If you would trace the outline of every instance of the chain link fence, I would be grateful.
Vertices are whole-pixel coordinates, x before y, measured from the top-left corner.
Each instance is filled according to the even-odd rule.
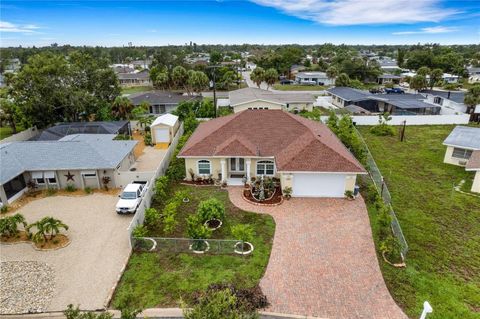
[[[399,222],[391,204],[391,195],[385,182],[383,176],[376,163],[365,141],[362,136],[358,130],[355,131],[364,145],[367,151],[367,169],[372,180],[378,192],[381,196],[384,202],[388,207],[390,211],[391,219],[392,217],[391,225],[392,231],[397,240],[401,247],[401,253],[403,258],[405,259],[409,249],[408,244],[404,236]]]
[[[253,248],[249,243],[238,240],[208,239],[171,238],[151,237],[132,237],[132,247],[134,251],[149,252],[155,252],[159,253],[164,252],[187,253],[204,254],[236,254],[244,256],[251,252]]]

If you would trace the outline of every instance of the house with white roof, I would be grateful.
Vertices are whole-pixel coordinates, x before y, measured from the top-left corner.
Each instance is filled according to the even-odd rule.
[[[305,84],[312,85],[310,84],[321,85],[333,85],[335,80],[334,78],[329,78],[326,74],[325,72],[300,72],[295,75],[295,81],[299,84]]]

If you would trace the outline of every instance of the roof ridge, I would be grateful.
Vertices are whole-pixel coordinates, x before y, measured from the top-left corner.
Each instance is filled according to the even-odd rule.
[[[307,128],[308,132],[312,134],[313,138],[334,152],[339,154],[341,156],[346,160],[350,162],[356,166],[363,169],[363,167],[356,157],[353,154],[343,143],[324,123],[320,121],[318,122],[296,115],[286,112],[294,119]],[[311,121],[314,123],[319,124],[323,126],[327,129],[327,133],[331,135],[334,139],[336,139],[341,147],[351,155],[349,158],[337,150],[335,150],[332,146],[328,145],[325,141],[321,139],[321,135],[317,134],[312,131],[311,127],[302,123],[303,120],[307,121]],[[352,159],[354,160],[352,163]]]

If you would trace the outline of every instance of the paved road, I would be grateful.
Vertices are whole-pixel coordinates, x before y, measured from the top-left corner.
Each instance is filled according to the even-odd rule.
[[[112,195],[94,194],[86,196],[55,196],[39,199],[29,203],[17,212],[23,214],[29,223],[33,222],[45,216],[52,216],[60,219],[69,226],[68,236],[71,240],[71,244],[65,248],[54,251],[35,251],[30,244],[19,244],[0,247],[1,251],[0,261],[19,261],[30,260],[44,262],[54,268],[55,274],[54,282],[55,286],[54,294],[47,308],[48,311],[63,311],[69,303],[79,304],[82,309],[93,310],[102,308],[129,255],[130,251],[127,229],[132,216],[118,216],[114,210],[117,197]],[[12,298],[21,293],[12,291]]]
[[[274,312],[334,319],[408,319],[392,298],[384,282],[378,263],[372,237],[368,215],[363,199],[359,198],[354,201],[349,201],[342,199],[294,198],[276,207],[256,206],[246,202],[241,196],[242,188],[229,186],[229,197],[234,204],[244,210],[270,214],[275,218],[276,226],[273,246],[266,272],[260,283],[262,289],[271,304],[267,310]]]

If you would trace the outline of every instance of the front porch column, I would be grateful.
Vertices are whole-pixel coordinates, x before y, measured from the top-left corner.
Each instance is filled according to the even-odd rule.
[[[0,186],[0,201],[1,201],[3,205],[7,206],[8,204],[8,199],[3,187],[3,186],[4,185]]]
[[[221,159],[220,162],[221,166],[222,182],[227,181],[227,176],[226,161],[225,159]]]
[[[251,177],[251,161],[252,160],[248,159],[246,161],[246,171],[247,183],[250,183]]]

